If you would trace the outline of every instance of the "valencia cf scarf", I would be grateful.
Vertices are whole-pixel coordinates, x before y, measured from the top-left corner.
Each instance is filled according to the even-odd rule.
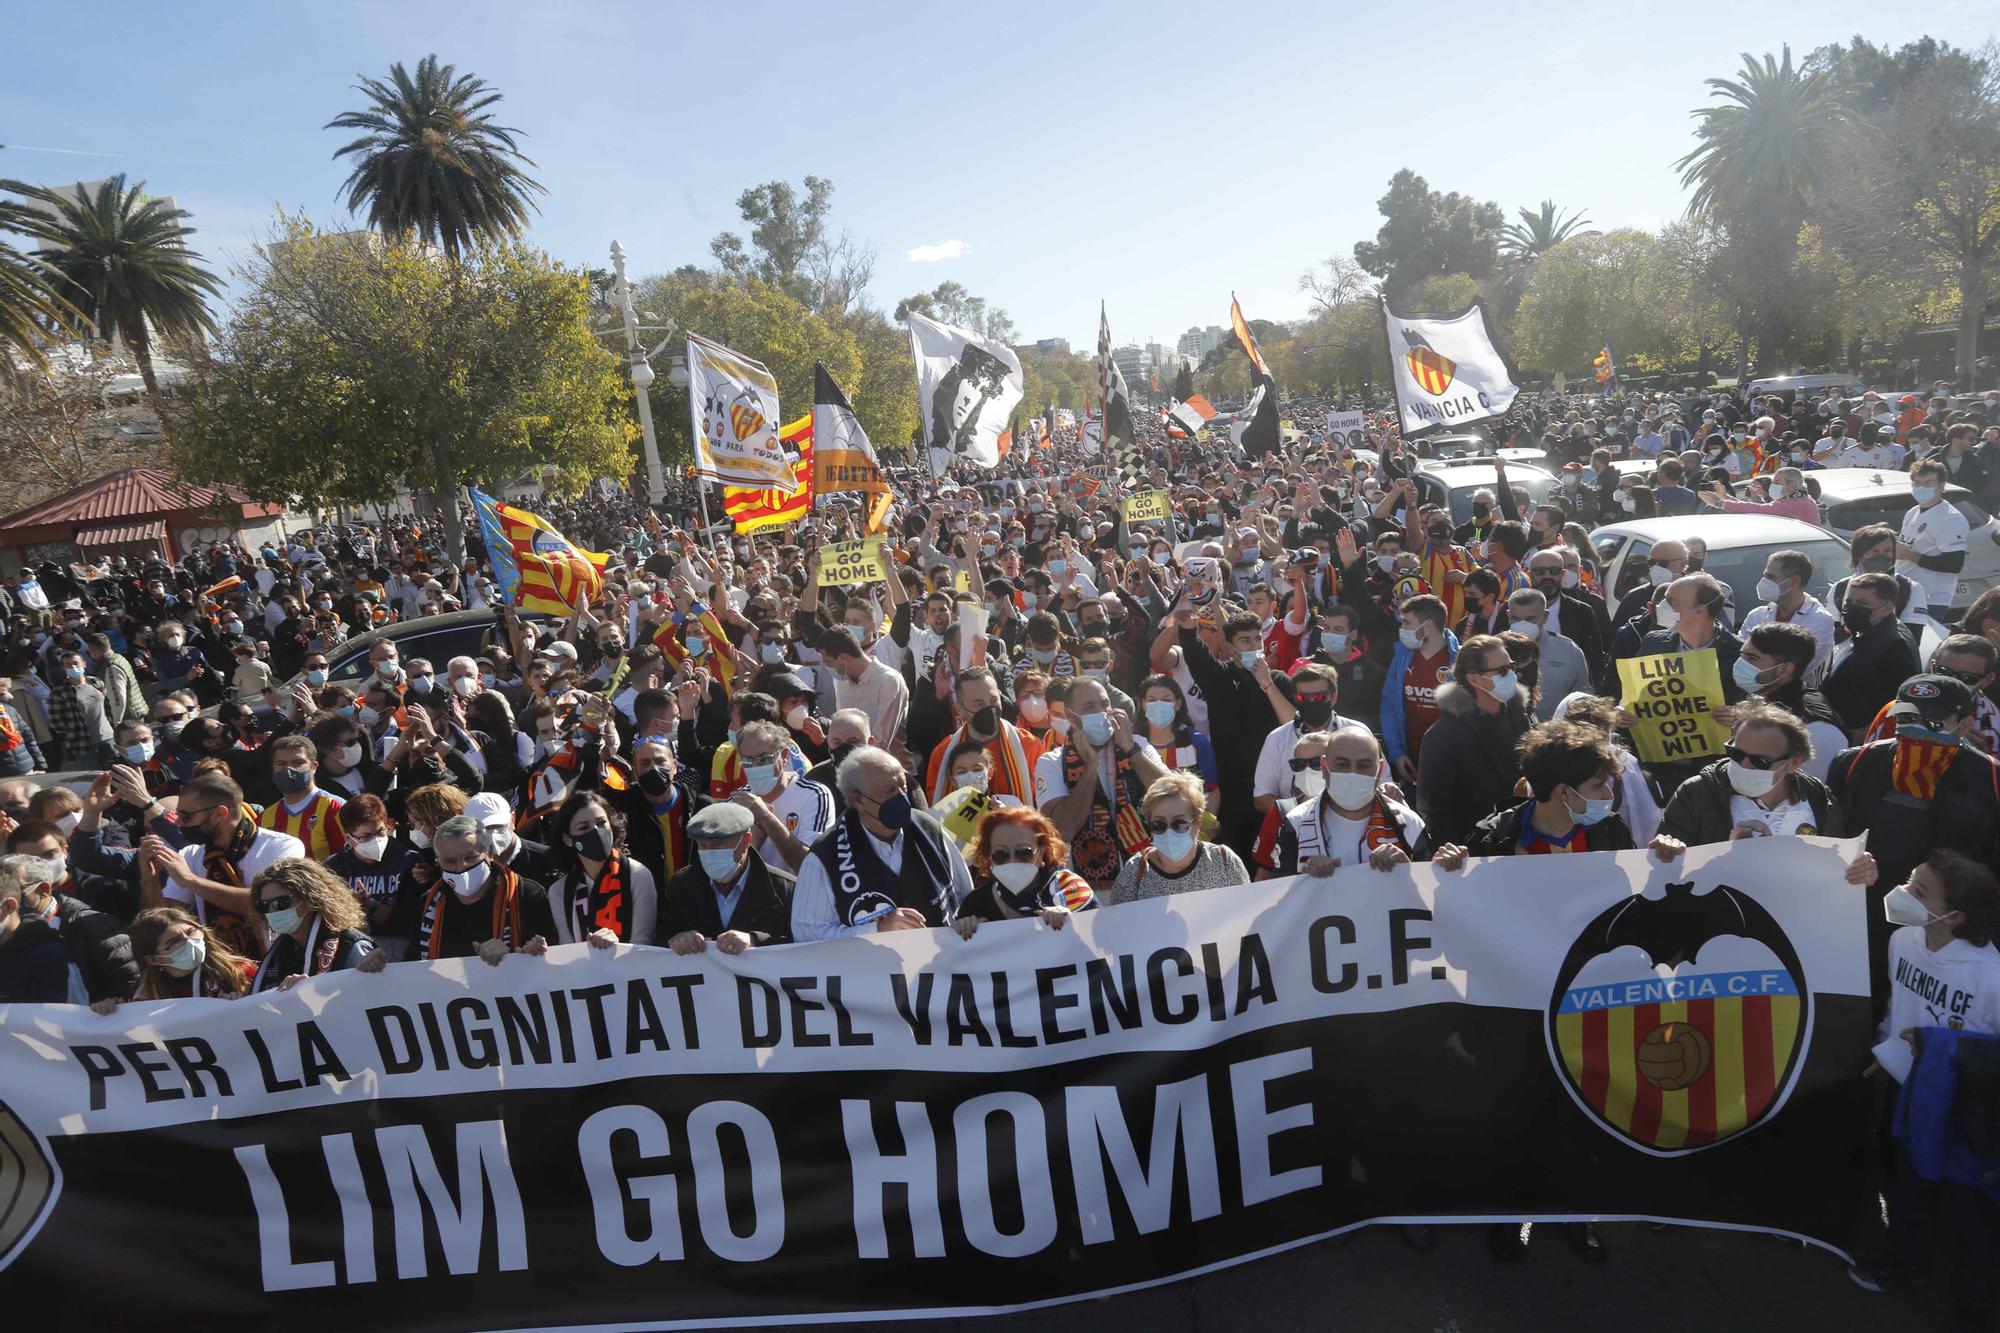
[[[633,917],[632,896],[629,890],[629,870],[622,852],[613,850],[595,884],[576,898],[573,909],[577,916],[575,938],[581,941],[596,929],[610,930],[622,944],[632,942]]]

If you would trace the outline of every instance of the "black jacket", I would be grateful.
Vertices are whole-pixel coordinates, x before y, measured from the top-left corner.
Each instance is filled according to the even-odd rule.
[[[1869,850],[1879,864],[1878,893],[1904,882],[1911,870],[1937,849],[1954,850],[1980,863],[1991,866],[2000,847],[2000,764],[1968,745],[1961,745],[1957,756],[1940,778],[1934,798],[1926,803],[1896,792],[1891,781],[1896,738],[1843,750],[1833,759],[1828,776],[1829,787],[1844,812],[1848,833],[1867,832]]]
[[[1747,696],[1733,678],[1733,666],[1740,653],[1742,640],[1718,623],[1711,646],[1716,654],[1718,670],[1725,702],[1732,705],[1742,701]],[[1685,651],[1678,630],[1655,629],[1641,638],[1639,655],[1676,654]]]
[[[82,985],[78,970],[56,927],[38,919],[24,919],[0,944],[0,1004],[25,1003],[64,1003],[76,1000],[71,981]]]
[[[1820,689],[1850,735],[1868,727],[1882,706],[1893,699],[1902,682],[1923,670],[1918,651],[1904,625],[1891,615],[1850,640],[1851,650],[1841,654],[1821,682]]]
[[[95,909],[78,898],[59,894],[57,900],[57,922],[61,940],[80,970],[90,1000],[130,998],[136,990],[139,974],[130,939],[119,918]]]
[[[1520,772],[1517,747],[1532,721],[1519,695],[1497,714],[1482,714],[1465,688],[1450,681],[1438,688],[1437,701],[1442,716],[1425,734],[1418,755],[1417,804],[1434,844],[1465,842],[1481,819],[1512,800]]]
[[[1244,806],[1249,805],[1257,761],[1265,738],[1278,724],[1275,710],[1252,673],[1235,663],[1225,666],[1215,660],[1192,626],[1180,626],[1179,643],[1187,670],[1209,705],[1211,725],[1210,729],[1226,803],[1234,796]]]
[[[1593,681],[1601,690],[1605,685],[1609,659],[1608,636],[1605,625],[1599,620],[1599,609],[1574,593],[1564,592],[1559,597],[1560,634],[1574,642],[1582,654]]]
[[[695,851],[685,840],[686,820],[709,803],[708,798],[684,767],[675,774],[674,785],[680,795],[672,812],[674,825],[683,837],[684,864],[668,868],[663,832],[646,796],[636,783],[615,795],[616,805],[625,818],[627,846],[632,859],[651,870],[656,885],[666,884],[682,869],[696,861]]]
[[[749,934],[755,946],[792,943],[791,915],[795,876],[767,865],[761,856],[752,853],[746,867],[742,894],[727,925],[722,924],[715,888],[697,858],[667,881],[656,936],[663,945],[676,935],[692,930],[712,940],[728,929]]]
[[[1477,823],[1465,843],[1469,855],[1479,857],[1508,856],[1520,854],[1521,833],[1537,802],[1532,797],[1520,803],[1497,811]],[[1635,845],[1629,829],[1620,816],[1615,813],[1588,827],[1586,837],[1589,851],[1632,850]]]
[[[1692,846],[1726,842],[1734,826],[1730,804],[1734,793],[1728,777],[1728,760],[1716,761],[1680,784],[1667,803],[1659,831]],[[1841,808],[1824,783],[1803,771],[1793,774],[1794,789],[1813,811],[1812,825],[1799,831],[1826,837],[1845,836]]]

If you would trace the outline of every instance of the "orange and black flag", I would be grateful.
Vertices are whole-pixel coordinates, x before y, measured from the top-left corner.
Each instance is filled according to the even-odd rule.
[[[1236,417],[1231,432],[1231,442],[1252,456],[1273,453],[1279,448],[1277,386],[1237,301],[1232,293],[1231,316],[1232,328],[1252,367],[1253,387],[1251,401]]]

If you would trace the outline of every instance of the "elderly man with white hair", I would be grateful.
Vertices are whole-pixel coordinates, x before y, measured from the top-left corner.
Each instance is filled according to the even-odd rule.
[[[866,745],[856,747],[840,765],[835,778],[846,810],[816,842],[799,868],[792,909],[792,934],[797,942],[840,938],[869,932],[948,926],[959,904],[973,889],[970,872],[955,843],[933,816],[911,806],[904,766],[885,750]]]

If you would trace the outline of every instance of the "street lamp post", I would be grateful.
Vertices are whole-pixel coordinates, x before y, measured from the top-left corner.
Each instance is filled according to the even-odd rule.
[[[625,253],[620,243],[614,241],[610,248],[616,282],[615,293],[620,308],[627,345],[629,376],[635,391],[636,404],[641,426],[650,504],[656,507],[664,502],[665,482],[648,392],[656,377],[640,341],[637,316],[625,270]],[[672,378],[678,383],[685,375],[684,371]]]

